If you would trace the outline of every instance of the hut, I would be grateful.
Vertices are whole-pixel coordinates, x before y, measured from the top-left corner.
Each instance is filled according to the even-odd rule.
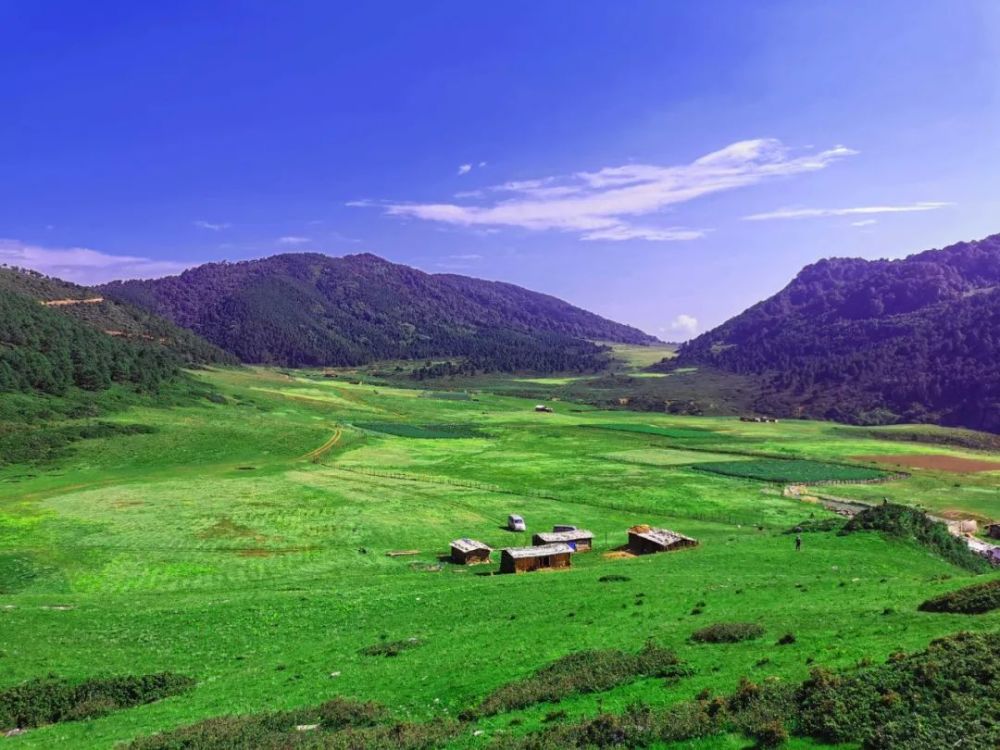
[[[694,539],[667,529],[654,528],[647,525],[639,525],[628,529],[628,548],[630,552],[639,555],[670,551],[678,549],[697,546],[698,542]]]
[[[533,545],[544,545],[565,543],[570,545],[576,552],[583,552],[592,550],[594,534],[590,531],[579,529],[570,530],[555,530],[551,532],[541,532],[533,534]]]
[[[477,540],[466,538],[463,538],[452,541],[450,546],[451,554],[451,562],[460,565],[471,565],[491,562],[490,557],[492,550],[489,546]]]
[[[502,549],[501,554],[500,573],[521,573],[534,571],[542,569],[556,569],[569,568],[571,564],[571,556],[575,550],[568,544],[560,543],[537,546]]]
[[[538,404],[540,405],[536,405],[534,411],[538,413],[552,413],[553,409],[550,407],[543,404]]]
[[[508,515],[507,524],[507,530],[521,532],[526,531],[526,525],[522,516],[515,514]]]
[[[996,539],[1000,539],[1000,522],[995,522],[997,523],[992,523],[986,526],[985,532],[988,537]]]

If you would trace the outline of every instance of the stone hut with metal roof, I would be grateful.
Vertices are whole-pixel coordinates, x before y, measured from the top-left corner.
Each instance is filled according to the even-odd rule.
[[[628,548],[631,553],[639,555],[670,551],[697,546],[698,542],[694,539],[671,530],[651,527],[647,525],[639,525],[628,529]]]
[[[571,564],[571,556],[575,550],[567,543],[555,543],[529,547],[508,548],[501,550],[500,573],[519,573],[530,572],[542,569],[554,569],[569,568]]]
[[[463,565],[471,565],[491,562],[490,557],[492,549],[484,543],[477,540],[466,538],[462,538],[452,541],[450,546],[452,563]]]
[[[541,532],[533,534],[533,545],[542,545],[558,543],[566,543],[573,547],[576,552],[583,552],[590,551],[593,547],[594,534],[589,531],[581,529],[574,529],[570,530],[554,530],[551,532]]]

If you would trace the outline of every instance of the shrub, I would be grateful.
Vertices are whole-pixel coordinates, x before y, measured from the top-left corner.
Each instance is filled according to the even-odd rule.
[[[796,643],[796,636],[792,633],[787,633],[777,640],[777,645],[790,645]]]
[[[631,580],[628,576],[617,574],[610,574],[602,576],[597,581],[603,583],[614,582],[627,582]]]
[[[379,643],[361,649],[359,653],[368,656],[373,656],[394,657],[407,650],[415,648],[423,644],[423,641],[418,638],[412,637],[411,638],[397,641]]]
[[[690,673],[673,651],[648,642],[643,649],[634,654],[617,650],[594,650],[571,653],[547,665],[526,678],[503,685],[485,698],[478,709],[478,714],[484,716],[520,709],[542,702],[556,702],[572,694],[601,692],[642,677],[674,679]]]
[[[953,564],[974,572],[984,572],[990,569],[989,563],[983,558],[971,551],[964,541],[950,534],[945,524],[933,520],[919,510],[906,506],[887,503],[865,509],[849,520],[840,533],[847,534],[862,531],[879,531],[894,537],[913,540],[934,552]]]
[[[924,601],[919,607],[919,611],[969,614],[983,614],[1000,608],[1000,578],[986,583],[965,587]]]
[[[691,636],[692,640],[702,643],[733,643],[756,639],[764,635],[764,628],[756,623],[717,623],[695,631]]]
[[[786,535],[804,533],[812,533],[836,531],[842,528],[844,524],[844,520],[840,518],[825,518],[827,519],[809,520],[801,522],[795,526],[788,529],[781,533]]]
[[[33,680],[0,692],[0,730],[35,727],[47,724],[93,718],[118,710],[153,702],[191,689],[196,682],[189,677],[172,673],[158,673],[149,675],[96,678],[80,681],[72,681],[52,676]]]
[[[131,750],[179,750],[186,748],[201,750],[229,750],[233,748],[251,748],[263,750],[277,750],[295,746],[297,741],[306,739],[306,733],[296,731],[297,726],[316,725],[316,729],[307,734],[322,737],[323,747],[333,747],[325,743],[330,738],[348,729],[374,727],[388,720],[387,710],[379,704],[336,698],[317,706],[293,710],[236,716],[216,717],[150,737],[137,739],[128,746]]]

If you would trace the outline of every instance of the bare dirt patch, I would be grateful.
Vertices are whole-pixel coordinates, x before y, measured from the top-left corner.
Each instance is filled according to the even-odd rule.
[[[852,456],[854,460],[893,465],[899,467],[916,468],[955,473],[973,473],[1000,470],[1000,462],[981,459],[972,459],[940,454],[892,454],[888,455],[870,455]]]
[[[198,537],[203,539],[226,538],[252,538],[256,541],[261,542],[266,541],[266,537],[253,529],[244,525],[237,523],[228,517],[222,517],[216,523],[199,533]]]

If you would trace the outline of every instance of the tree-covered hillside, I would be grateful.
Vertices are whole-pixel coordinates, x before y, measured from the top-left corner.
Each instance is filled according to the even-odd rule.
[[[140,306],[191,329],[247,362],[292,366],[357,365],[381,359],[461,357],[480,370],[592,370],[602,366],[606,353],[588,339],[643,344],[656,340],[636,329],[615,323],[552,297],[507,284],[450,275],[432,275],[367,254],[335,258],[319,254],[288,254],[255,261],[209,264],[160,280],[115,282],[102,287],[102,294]]]
[[[216,363],[237,363],[234,357],[194,333],[134,305],[104,298],[100,291],[46,276],[34,271],[12,268],[0,267],[0,294],[14,293],[40,301],[56,313],[73,318],[108,336],[130,341],[147,343],[168,349],[183,362],[189,364]]]
[[[31,298],[5,290],[0,296],[0,392],[36,392],[60,395],[73,387],[94,392],[118,383],[144,390],[154,390],[177,375],[179,362],[174,354],[158,345],[125,341],[106,335]]]
[[[708,365],[733,373],[765,375],[770,385],[759,403],[760,409],[785,414],[802,414],[859,423],[934,422],[1000,432],[1000,234],[979,241],[962,243],[896,260],[830,259],[806,267],[783,291],[681,347],[679,358],[661,363],[660,369]]]

